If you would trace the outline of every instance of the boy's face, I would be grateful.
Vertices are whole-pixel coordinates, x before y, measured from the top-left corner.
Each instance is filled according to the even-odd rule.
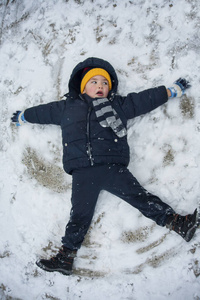
[[[93,77],[87,82],[84,90],[83,93],[85,93],[92,98],[105,98],[108,96],[109,90],[109,86],[108,82],[106,78],[100,75],[97,75]]]

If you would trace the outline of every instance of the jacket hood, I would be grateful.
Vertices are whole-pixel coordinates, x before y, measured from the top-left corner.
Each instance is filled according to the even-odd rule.
[[[109,99],[111,95],[116,93],[118,85],[118,79],[116,73],[114,69],[110,63],[102,59],[93,57],[90,57],[76,65],[71,74],[68,86],[69,88],[69,95],[73,97],[77,97],[80,93],[81,76],[84,68],[88,67],[97,68],[102,68],[104,69],[110,74],[112,83],[112,88],[110,92],[109,93]]]

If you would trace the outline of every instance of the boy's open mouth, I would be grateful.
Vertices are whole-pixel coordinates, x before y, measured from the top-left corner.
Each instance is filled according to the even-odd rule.
[[[102,91],[98,91],[97,94],[99,96],[103,96],[103,92]]]

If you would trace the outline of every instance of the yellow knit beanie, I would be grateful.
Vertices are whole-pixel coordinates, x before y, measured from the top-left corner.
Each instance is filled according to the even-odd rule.
[[[111,90],[112,86],[111,78],[108,72],[105,70],[101,68],[96,68],[90,69],[88,72],[87,70],[90,68],[86,69],[86,71],[87,71],[83,77],[81,82],[81,86],[80,88],[81,94],[82,94],[85,88],[85,86],[90,79],[95,76],[100,75],[106,78],[108,82],[109,86],[109,91]],[[83,72],[84,74],[84,71]]]

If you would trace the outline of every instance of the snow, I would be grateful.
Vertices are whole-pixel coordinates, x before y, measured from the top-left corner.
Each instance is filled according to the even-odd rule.
[[[75,274],[69,278],[58,273],[47,273],[36,267],[35,262],[39,257],[50,257],[61,245],[61,239],[70,213],[71,177],[62,171],[62,150],[60,129],[55,126],[43,126],[27,124],[18,128],[11,124],[10,118],[15,110],[22,110],[28,107],[60,99],[68,90],[68,81],[72,70],[77,63],[91,56],[99,57],[109,61],[116,69],[119,79],[119,93],[124,95],[160,85],[170,86],[180,76],[188,78],[192,84],[192,88],[180,99],[172,99],[165,105],[148,114],[130,121],[128,133],[131,155],[130,170],[145,188],[157,195],[181,214],[192,213],[199,203],[200,133],[200,92],[199,88],[200,54],[200,2],[196,0],[140,0],[136,1],[100,0],[86,0],[12,1],[2,0],[0,6],[1,29],[0,34],[0,57],[1,73],[0,86],[1,100],[0,149],[1,153],[0,192],[0,226],[1,230],[0,245],[0,296],[2,300],[8,299],[101,300],[127,300],[200,299],[200,255],[199,229],[191,242],[187,243],[178,235],[159,226],[119,199],[103,191],[100,196],[89,232],[75,262]],[[80,276],[80,268],[89,270]]]

